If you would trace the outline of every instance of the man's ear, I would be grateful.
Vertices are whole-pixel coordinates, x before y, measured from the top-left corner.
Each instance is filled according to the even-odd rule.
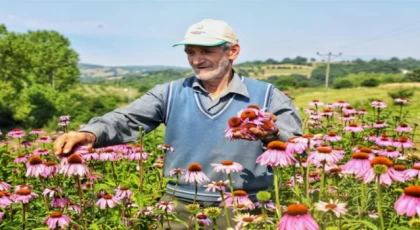
[[[234,60],[237,58],[240,52],[240,48],[239,44],[234,44],[229,51],[229,59],[233,61]]]

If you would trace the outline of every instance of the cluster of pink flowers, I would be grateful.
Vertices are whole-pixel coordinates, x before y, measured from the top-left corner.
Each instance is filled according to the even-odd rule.
[[[70,123],[70,116],[68,115],[64,115],[59,117],[59,121],[58,125],[64,127],[68,126]]]
[[[225,132],[225,137],[232,140],[236,139],[235,134],[238,133],[243,136],[251,140],[256,140],[257,138],[251,130],[254,129],[258,129],[266,131],[272,131],[276,128],[275,124],[271,119],[270,115],[266,114],[264,110],[260,109],[258,105],[251,105],[242,110],[238,113],[237,117],[233,117],[228,120],[228,126]]]
[[[267,224],[273,224],[273,219],[266,216],[257,216],[245,212],[257,208],[284,214],[278,221],[277,229],[319,229],[318,225],[312,217],[309,209],[330,213],[338,218],[347,213],[346,203],[339,201],[348,198],[350,194],[339,193],[340,187],[338,181],[335,187],[331,185],[336,181],[328,181],[332,178],[337,179],[353,180],[371,189],[369,183],[376,182],[383,186],[389,186],[393,183],[411,180],[420,180],[420,162],[401,163],[410,156],[404,151],[412,152],[415,146],[410,138],[414,129],[402,121],[395,123],[383,120],[385,116],[380,117],[380,111],[387,107],[386,103],[378,100],[371,103],[375,116],[374,120],[362,117],[367,113],[365,109],[356,109],[343,100],[328,105],[315,99],[310,105],[316,107],[304,110],[309,116],[308,126],[311,134],[291,138],[286,141],[276,140],[268,143],[264,152],[257,158],[255,163],[275,169],[293,167],[293,171],[297,171],[296,175],[290,175],[291,170],[282,170],[282,179],[285,173],[289,173],[287,182],[280,184],[280,190],[288,191],[292,188],[308,193],[308,197],[322,197],[311,207],[301,204],[293,204],[285,208],[275,204],[269,199],[255,203],[251,200],[251,196],[241,187],[235,188],[235,181],[225,180],[211,181],[199,163],[191,163],[187,169],[176,168],[169,171],[169,176],[175,176],[185,182],[206,187],[205,191],[220,193],[220,206],[235,207],[236,229],[243,229],[249,226],[256,226],[263,221]],[[71,154],[60,156],[61,163],[54,162],[53,156],[49,156],[49,147],[55,137],[46,135],[44,131],[36,129],[28,133],[34,142],[24,140],[26,131],[15,129],[6,134],[8,139],[18,143],[13,147],[15,162],[26,166],[25,177],[41,178],[51,185],[49,178],[53,178],[59,173],[69,177],[75,175],[84,182],[82,189],[93,194],[94,183],[102,176],[93,173],[95,167],[87,167],[99,162],[113,162],[125,160],[143,163],[149,159],[157,159],[155,164],[146,165],[161,170],[164,158],[149,153],[140,145],[120,145],[94,149],[78,147]],[[80,205],[72,201],[64,188],[46,186],[42,193],[48,204],[59,211],[72,210],[80,214],[87,205],[97,206],[101,209],[110,209],[120,205],[126,207],[136,207],[132,199],[133,193],[128,186],[119,185],[115,190],[115,195],[102,191],[96,193],[97,200]],[[236,132],[250,140],[259,139],[250,131],[254,128],[270,131],[276,129],[275,124],[267,114],[257,106],[253,105],[240,111],[237,116],[229,119],[225,137],[235,139]],[[13,203],[22,203],[26,205],[39,195],[29,185],[19,185],[10,194],[11,185],[0,181],[0,208],[7,208]],[[400,198],[393,205],[398,214],[411,217],[420,215],[420,186],[411,185],[406,188]],[[244,166],[231,160],[224,160],[218,163],[208,162],[215,172],[227,174],[244,172]],[[155,206],[141,207],[137,213],[137,217],[149,216],[157,209],[167,212],[175,212],[176,202],[170,201],[160,201]],[[70,227],[71,219],[61,212],[53,212],[44,220],[50,229]],[[191,217],[201,226],[209,226],[212,222],[207,213],[200,211]],[[174,148],[167,144],[157,146],[158,152],[174,152]],[[129,215],[120,217],[126,226],[132,225]],[[356,143],[350,146],[343,139],[350,135]],[[63,116],[60,121],[68,125],[69,116]],[[325,179],[325,175],[331,176],[324,187],[321,181]],[[407,100],[399,99],[397,103],[407,103]],[[339,113],[338,125],[333,123]],[[295,186],[307,186],[305,191]],[[371,211],[363,210],[365,214],[371,215]],[[281,196],[288,196],[285,191]],[[335,197],[327,202],[328,197]],[[232,191],[226,191],[229,186]]]

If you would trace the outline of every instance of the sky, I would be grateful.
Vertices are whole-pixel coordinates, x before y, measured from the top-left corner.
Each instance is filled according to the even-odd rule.
[[[420,59],[420,0],[247,0],[87,0],[52,0],[48,1],[0,0],[0,24],[5,24],[9,31],[23,33],[29,30],[54,30],[62,34],[70,40],[72,48],[79,54],[80,62],[110,66],[139,65],[166,65],[187,67],[188,63],[182,47],[172,47],[172,45],[182,40],[189,26],[206,18],[220,19],[230,24],[238,37],[241,51],[236,63],[272,58],[278,60],[288,57],[302,56],[319,60],[325,59],[321,54],[334,53],[342,56],[334,57],[334,61],[362,58],[368,60],[373,58],[386,59],[393,57],[403,58],[410,57]]]

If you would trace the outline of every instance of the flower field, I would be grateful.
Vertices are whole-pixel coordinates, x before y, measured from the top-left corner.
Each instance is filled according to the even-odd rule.
[[[0,229],[169,229],[172,222],[181,222],[174,210],[179,202],[172,196],[170,201],[161,201],[167,181],[191,183],[220,195],[220,205],[213,207],[201,207],[194,203],[186,208],[190,213],[190,221],[182,222],[186,229],[221,229],[215,220],[222,217],[231,229],[256,229],[307,230],[326,229],[330,230],[387,229],[401,230],[420,229],[420,153],[413,142],[418,124],[406,119],[410,114],[405,108],[410,102],[402,97],[393,101],[397,106],[389,107],[384,101],[373,100],[367,108],[355,108],[345,101],[325,104],[318,100],[312,100],[304,110],[304,136],[290,138],[287,142],[272,141],[255,163],[272,168],[274,182],[268,191],[260,191],[257,195],[257,200],[251,200],[246,191],[235,189],[231,174],[240,174],[243,169],[242,165],[229,159],[219,162],[209,162],[205,166],[192,161],[187,169],[171,169],[169,177],[163,177],[164,154],[177,154],[176,150],[163,141],[163,132],[155,131],[143,136],[135,143],[91,149],[80,146],[68,155],[54,156],[52,148],[53,141],[67,129],[71,116],[60,116],[60,132],[48,133],[40,129],[24,131],[18,128],[1,133],[0,154]],[[241,129],[245,135],[251,124],[271,129],[273,125],[264,121],[264,114],[253,107],[244,110],[241,115],[226,122],[227,130],[227,141],[232,141],[232,130]],[[226,181],[211,181],[202,171],[203,166],[226,175]],[[251,135],[247,138],[251,141],[257,138]]]

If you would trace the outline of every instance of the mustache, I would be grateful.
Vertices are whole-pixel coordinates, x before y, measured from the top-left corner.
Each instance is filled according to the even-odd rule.
[[[212,66],[209,65],[196,65],[198,66],[193,66],[193,68],[207,68]]]

